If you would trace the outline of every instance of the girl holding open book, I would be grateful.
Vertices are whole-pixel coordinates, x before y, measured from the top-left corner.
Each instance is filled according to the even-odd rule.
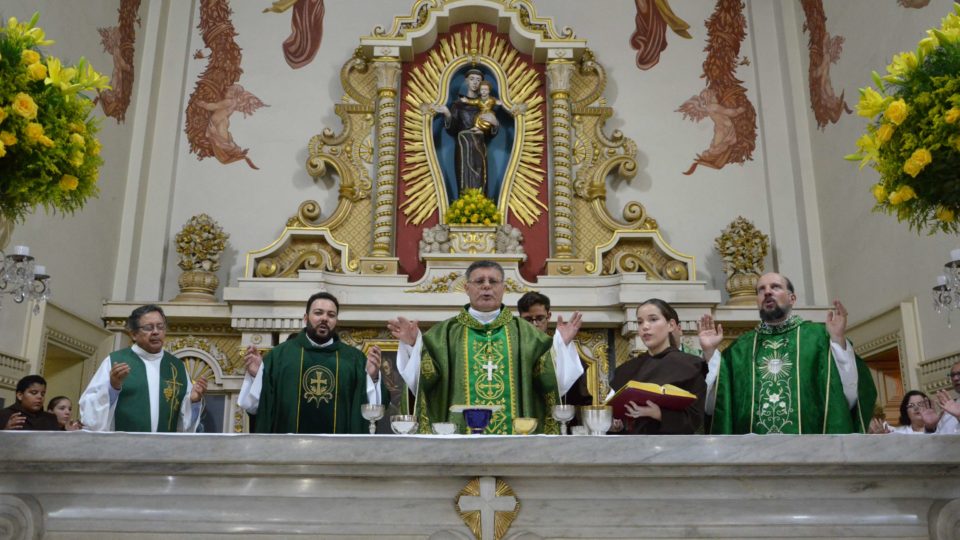
[[[607,400],[614,405],[614,414],[620,422],[614,422],[615,428],[622,425],[622,434],[691,434],[702,432],[707,366],[701,358],[680,351],[674,335],[679,326],[679,318],[675,310],[665,301],[658,299],[650,299],[639,305],[637,312],[638,331],[648,351],[633,358],[616,368],[610,387],[619,391]],[[621,409],[613,402],[619,398],[621,402],[632,393],[643,396],[649,389],[655,389],[647,399],[625,401]],[[657,392],[663,393],[663,398],[656,396]]]

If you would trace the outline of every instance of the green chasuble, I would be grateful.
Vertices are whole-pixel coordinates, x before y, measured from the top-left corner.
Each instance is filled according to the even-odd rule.
[[[830,345],[830,337],[824,324],[805,321],[797,316],[793,316],[775,328],[762,324],[757,329],[747,332],[723,352],[717,380],[716,403],[712,426],[713,434],[778,433],[797,434],[855,433],[865,431],[873,411],[876,393],[872,378],[863,360],[856,356],[858,375],[858,402],[852,411],[848,405]]]
[[[314,346],[302,329],[297,336],[272,349],[264,358],[262,364],[263,376],[255,431],[262,433],[368,433],[369,422],[361,416],[361,404],[367,403],[366,384],[366,357],[361,351],[343,343],[335,335],[333,344],[325,347]],[[381,377],[380,386],[383,405],[389,404],[389,395]]]
[[[146,368],[142,359],[130,347],[110,354],[111,366],[125,362],[131,370],[123,382],[114,413],[114,426],[116,431],[135,432],[152,432],[150,407]],[[159,380],[160,387],[157,429],[157,433],[177,432],[188,378],[183,362],[173,355],[165,351],[160,361]]]
[[[462,414],[448,412],[451,405],[501,405],[502,409],[493,415],[485,434],[513,434],[512,419],[520,417],[532,417],[538,420],[537,433],[558,433],[557,425],[551,418],[551,407],[559,402],[556,374],[551,354],[553,339],[522,319],[515,318],[509,310],[501,308],[499,316],[489,324],[482,324],[470,315],[466,305],[458,316],[439,323],[424,334],[416,409],[422,433],[432,433],[432,422],[455,422],[459,433],[467,432]]]

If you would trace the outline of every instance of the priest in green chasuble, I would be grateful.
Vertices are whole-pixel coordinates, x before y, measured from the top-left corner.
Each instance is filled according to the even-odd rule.
[[[335,333],[340,305],[331,293],[318,292],[307,301],[304,319],[305,327],[299,334],[274,348],[263,357],[254,346],[249,346],[244,355],[246,371],[237,404],[251,414],[256,414],[256,431],[262,433],[368,433],[369,422],[361,416],[361,405],[366,403],[387,404],[390,398],[387,389],[380,377],[381,350],[374,346],[366,356],[357,348],[344,344]]]
[[[796,299],[792,283],[784,276],[769,272],[761,277],[757,286],[757,300],[761,323],[756,329],[746,332],[720,354],[716,351],[723,338],[722,328],[708,315],[701,319],[699,336],[704,359],[709,361],[708,386],[715,380],[714,396],[708,396],[708,410],[714,397],[712,434],[776,433],[794,434],[865,433],[872,416],[877,394],[871,375],[863,360],[855,355],[852,344],[844,337],[848,313],[840,302],[836,301],[824,324],[804,320],[791,312]]]
[[[583,369],[573,341],[581,325],[581,313],[574,313],[569,323],[559,317],[555,336],[551,338],[526,321],[513,316],[501,303],[505,291],[504,272],[500,265],[491,261],[476,261],[466,271],[466,290],[470,301],[457,316],[437,324],[422,335],[417,322],[400,317],[388,322],[388,329],[400,342],[396,366],[407,385],[417,396],[415,406],[421,432],[430,433],[433,422],[455,422],[464,433],[463,415],[449,413],[450,405],[500,405],[501,409],[495,412],[485,434],[513,434],[512,420],[521,416],[538,419],[537,433],[559,433],[551,418],[551,408],[580,376]],[[551,347],[556,351],[556,358],[551,359]]]
[[[157,432],[194,432],[198,424],[202,408],[201,399],[206,389],[206,379],[200,378],[191,382],[184,364],[179,358],[163,350],[166,334],[166,318],[162,309],[155,305],[145,305],[135,309],[127,319],[127,330],[134,342],[132,347],[113,352],[103,361],[79,400],[81,421],[85,429],[96,431]]]

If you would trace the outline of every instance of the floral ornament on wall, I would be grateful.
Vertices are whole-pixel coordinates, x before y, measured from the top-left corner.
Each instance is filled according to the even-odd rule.
[[[119,122],[125,122],[125,114],[130,104],[133,88],[136,33],[135,27],[140,25],[138,14],[141,0],[121,0],[119,10],[119,20],[117,26],[97,28],[101,38],[101,42],[105,52],[109,53],[113,59],[113,69],[112,73],[113,89],[100,91],[94,102],[101,105],[105,115],[114,118]]]
[[[902,52],[894,56],[884,77],[873,71],[874,87],[861,88],[857,113],[871,120],[856,143],[858,151],[845,157],[860,162],[860,169],[869,164],[880,174],[880,180],[871,189],[875,202],[874,210],[894,215],[917,231],[958,233],[960,229],[957,218],[960,213],[960,3],[954,5],[954,11],[942,19],[941,27],[927,30],[927,36],[919,41],[916,51]]]
[[[37,206],[42,205],[48,210],[71,213],[82,208],[88,198],[99,193],[96,183],[103,160],[100,156],[101,145],[95,136],[99,129],[98,119],[92,117],[93,103],[87,93],[109,88],[107,77],[100,74],[83,58],[75,65],[64,64],[60,59],[44,54],[40,48],[54,44],[36,24],[40,14],[35,14],[29,22],[21,22],[12,16],[0,30],[0,218],[20,222]]]
[[[769,247],[769,237],[760,231],[748,220],[739,215],[715,240],[715,247],[722,259],[725,272],[729,274],[762,274],[764,270],[764,261],[767,255]]]
[[[185,271],[195,270],[209,272],[216,272],[220,266],[220,257],[225,247],[225,243],[229,236],[218,223],[206,214],[199,214],[189,219],[175,238],[177,252],[180,258],[178,266]]]

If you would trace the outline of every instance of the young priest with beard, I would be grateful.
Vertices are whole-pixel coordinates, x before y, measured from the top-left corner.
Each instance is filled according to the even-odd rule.
[[[305,327],[299,334],[274,348],[263,357],[253,345],[245,351],[246,373],[237,404],[251,414],[256,414],[256,431],[262,433],[367,433],[369,423],[361,416],[361,405],[366,403],[387,404],[390,396],[380,376],[381,350],[374,346],[365,358],[361,351],[342,342],[334,331],[338,321],[339,303],[331,293],[320,292],[311,296],[306,304]]]

